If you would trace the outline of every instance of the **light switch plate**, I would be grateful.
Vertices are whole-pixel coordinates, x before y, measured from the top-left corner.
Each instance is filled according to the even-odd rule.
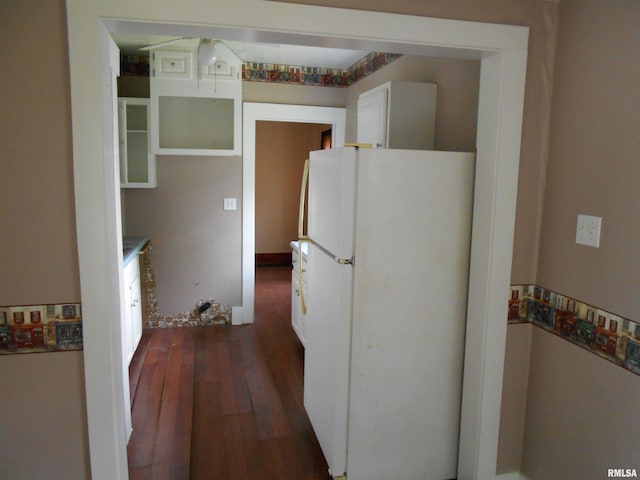
[[[223,209],[224,211],[236,210],[237,206],[236,205],[236,198],[224,198]]]
[[[602,218],[600,217],[579,214],[577,220],[576,239],[575,243],[599,248]]]

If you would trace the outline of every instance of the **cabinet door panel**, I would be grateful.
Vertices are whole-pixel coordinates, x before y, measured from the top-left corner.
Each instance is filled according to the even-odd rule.
[[[234,143],[234,100],[223,98],[190,97],[170,96],[160,96],[159,101],[159,140],[160,148],[207,149],[225,149],[232,150]]]
[[[128,183],[144,183],[148,182],[149,176],[149,167],[147,159],[148,153],[148,149],[147,132],[127,132],[127,159],[131,160],[127,163],[127,177]],[[130,161],[136,158],[138,161]]]
[[[297,271],[296,273],[295,269],[292,273],[291,302],[291,310],[292,326],[294,330],[298,336],[301,342],[302,342],[299,325],[300,325],[301,310],[300,305],[300,290]]]
[[[131,357],[134,354],[142,335],[142,313],[141,294],[140,279],[138,275],[134,280],[130,286],[131,294],[131,326],[132,336]]]
[[[121,188],[156,188],[156,178],[155,157],[150,150],[149,126],[150,122],[149,107],[149,100],[138,98],[120,98],[118,103],[119,113],[120,169]]]
[[[222,60],[217,60],[215,64],[206,66],[206,68],[203,68],[202,77],[203,78],[211,80],[222,79],[233,79],[234,74],[234,70],[229,62]]]
[[[124,302],[125,318],[123,318],[122,329],[123,356],[126,366],[130,362],[140,340],[142,329],[142,314],[139,261],[138,258],[134,258],[124,267]]]
[[[372,144],[374,148],[386,148],[387,144],[387,118],[388,90],[382,89],[365,96],[361,96],[358,102],[357,121],[357,139],[358,143],[368,143]]]
[[[192,56],[190,52],[165,52],[157,52],[154,54],[155,62],[155,73],[158,78],[173,78],[188,79],[192,78],[191,69],[192,71],[191,60]]]

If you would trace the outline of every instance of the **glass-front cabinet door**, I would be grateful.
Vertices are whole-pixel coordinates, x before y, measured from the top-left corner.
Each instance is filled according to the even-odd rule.
[[[120,176],[122,188],[153,188],[157,187],[156,176],[156,167],[155,156],[150,150],[149,131],[150,120],[149,105],[149,99],[143,98],[128,98],[122,97],[118,99],[119,115],[119,132]]]

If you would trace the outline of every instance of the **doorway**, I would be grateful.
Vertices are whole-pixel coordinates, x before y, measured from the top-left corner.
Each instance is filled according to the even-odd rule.
[[[67,0],[70,59],[76,216],[83,310],[86,323],[84,330],[85,377],[92,474],[94,478],[126,478],[126,455],[122,430],[122,372],[118,372],[118,330],[111,325],[120,311],[120,285],[117,249],[108,246],[117,242],[117,212],[110,202],[116,189],[113,143],[113,111],[108,107],[112,93],[104,88],[110,53],[108,46],[109,30],[144,29],[194,36],[230,36],[274,43],[301,42],[347,47],[364,42],[375,48],[391,48],[402,53],[473,58],[482,60],[477,142],[477,167],[470,283],[467,338],[472,339],[466,356],[458,475],[467,478],[492,478],[495,474],[506,328],[504,293],[510,279],[528,31],[522,27],[396,15],[390,23],[388,14],[371,12],[253,1],[221,3],[214,8],[204,0],[192,2],[189,9],[177,4],[163,4],[161,8],[140,8],[126,2]],[[251,252],[250,270],[243,262],[243,279],[253,276],[253,229],[254,211],[245,211],[243,217],[243,252]],[[253,186],[255,172],[247,159],[251,149],[244,149],[243,182]],[[243,286],[243,309],[253,311],[253,290],[247,297]],[[245,188],[242,194],[251,196],[245,207],[251,208],[253,191]],[[140,21],[113,20],[135,18]]]
[[[321,148],[324,140],[331,130],[331,125],[296,122],[268,121],[258,121],[256,125],[256,185],[255,189],[256,201],[256,266],[283,265],[291,265],[291,252],[290,241],[297,241],[300,191],[304,162],[309,156],[309,152]]]
[[[254,318],[255,292],[255,254],[256,250],[255,237],[256,214],[255,210],[256,168],[256,126],[258,121],[316,124],[329,125],[332,131],[332,138],[333,146],[338,147],[344,145],[346,122],[346,110],[342,108],[279,104],[257,103],[245,102],[243,108],[243,232],[242,240],[243,246],[242,268],[242,306],[233,308],[233,324],[252,323]]]

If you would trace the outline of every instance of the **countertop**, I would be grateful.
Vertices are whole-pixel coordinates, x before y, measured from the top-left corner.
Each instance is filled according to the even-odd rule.
[[[138,253],[144,249],[149,242],[149,239],[146,237],[123,237],[123,266],[126,266]]]

